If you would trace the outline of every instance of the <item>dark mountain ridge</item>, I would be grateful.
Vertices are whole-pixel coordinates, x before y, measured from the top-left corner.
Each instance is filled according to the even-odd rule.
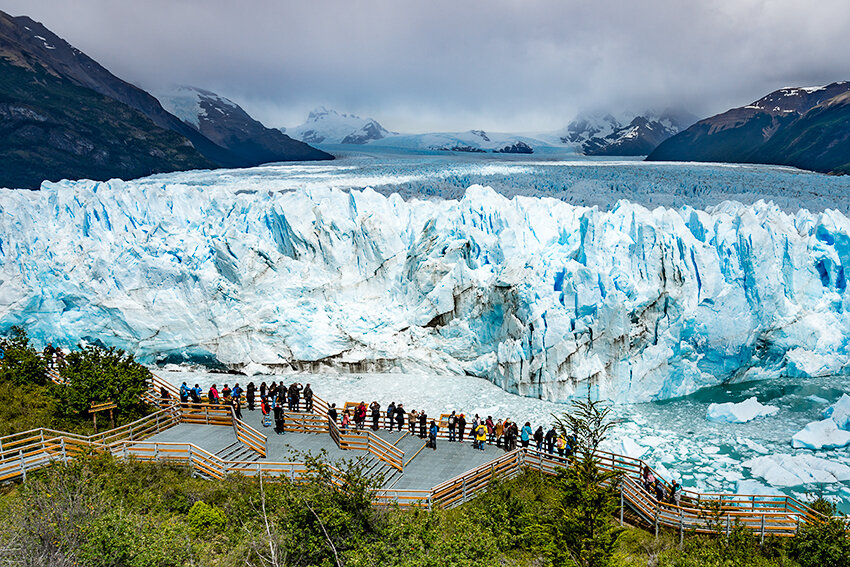
[[[652,161],[701,161],[787,165],[823,172],[846,173],[850,167],[850,105],[848,101],[850,82],[837,82],[821,87],[790,87],[777,90],[748,105],[730,110],[698,122],[686,130],[662,142],[646,159]]]
[[[202,168],[251,166],[270,161],[317,159],[333,159],[330,155],[283,136],[292,145],[283,144],[276,153],[248,147],[235,151],[215,143],[165,110],[153,96],[113,75],[95,61],[57,36],[41,24],[25,16],[12,17],[0,10],[0,152],[4,165],[0,180],[2,186],[36,188],[44,179],[79,178],[107,179],[111,177],[132,178],[160,172]]]

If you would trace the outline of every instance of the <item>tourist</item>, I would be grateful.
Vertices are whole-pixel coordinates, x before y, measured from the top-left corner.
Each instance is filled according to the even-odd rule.
[[[305,402],[305,411],[309,412],[313,412],[313,392],[310,383],[307,383],[303,391],[303,394]]]
[[[401,432],[403,428],[404,424],[405,415],[405,411],[402,403],[399,403],[396,408],[395,418],[396,424],[397,422],[399,432]]]
[[[681,485],[675,480],[673,480],[671,489],[670,498],[670,503],[671,503],[677,506],[680,506],[681,495],[682,489]]]
[[[231,397],[231,407],[233,408],[233,412],[236,418],[241,421],[242,419],[241,405],[238,397]]]
[[[279,397],[275,399],[273,409],[275,425],[274,431],[279,435],[284,434],[285,430],[285,420],[284,409],[282,404],[282,400]]]
[[[567,458],[573,456],[577,448],[577,438],[573,433],[566,438],[566,445],[565,449]]]
[[[254,411],[255,399],[255,386],[252,380],[247,386],[246,391],[246,398],[248,405],[249,411]]]
[[[327,413],[328,418],[330,422],[336,425],[337,421],[338,414],[335,403],[332,403]]]
[[[664,502],[666,499],[666,490],[664,485],[660,479],[656,479],[654,486],[654,490],[656,498],[658,502]]]
[[[557,435],[554,425],[547,432],[545,436],[546,450],[551,456],[554,452],[555,439]]]
[[[475,438],[476,443],[479,450],[484,451],[487,438],[487,429],[486,425],[481,421],[474,430]]]
[[[300,399],[300,395],[303,388],[301,384],[296,382],[291,385],[288,392],[290,403],[290,411],[299,412]]]
[[[65,368],[66,364],[65,356],[64,352],[62,348],[56,348],[54,353],[55,357],[56,365],[60,370]]]
[[[488,415],[487,419],[485,420],[485,424],[487,428],[488,440],[487,438],[488,443],[493,443],[495,439],[495,426],[491,416]]]
[[[342,423],[341,421],[342,430],[347,430],[350,425],[351,422],[349,410],[345,410],[342,417]]]
[[[501,448],[504,438],[504,424],[502,420],[503,419],[499,419],[496,424],[494,428],[494,434],[496,438],[496,444],[497,448]]]
[[[420,438],[427,438],[427,415],[425,411],[421,410],[418,417],[419,421],[420,429]]]
[[[394,422],[395,414],[396,407],[394,402],[390,402],[389,406],[387,407],[386,416],[389,431],[392,431]]]
[[[262,381],[259,389],[260,397],[261,399],[267,397],[268,389],[268,387],[265,381]]]
[[[261,411],[263,415],[263,416],[267,416],[271,410],[269,403],[268,398],[262,396],[260,406],[261,404]]]
[[[563,435],[558,435],[555,444],[559,457],[563,458],[565,450],[566,445],[566,441]]]
[[[411,434],[415,434],[415,427],[418,420],[418,413],[415,409],[409,412],[407,416],[408,420],[408,430]]]
[[[372,429],[377,432],[379,428],[380,412],[380,405],[377,401],[373,401],[369,407],[371,413],[372,421]]]
[[[225,404],[229,404],[230,402],[232,392],[228,384],[225,384],[224,387],[221,392],[222,397]]]
[[[180,400],[181,403],[188,403],[190,395],[190,389],[185,381],[181,384],[180,391],[179,390]]]
[[[239,384],[240,383],[236,383],[231,393],[231,395],[241,406],[241,396],[243,391]]]
[[[436,442],[439,428],[438,427],[434,420],[431,420],[429,431],[428,443],[430,447],[434,450],[436,450]]]
[[[510,441],[511,439],[510,448],[511,451],[516,449],[518,441],[519,434],[519,430],[518,426],[516,422],[511,422],[511,428]]]
[[[212,384],[212,385],[208,392],[208,404],[218,404],[219,400],[219,393],[216,387],[216,384]]]
[[[523,448],[528,448],[530,440],[533,433],[530,423],[527,421],[521,430],[520,435],[521,442]]]
[[[54,368],[54,358],[55,350],[52,343],[48,343],[45,347],[43,351],[43,358],[47,364],[48,368]]]
[[[643,475],[643,486],[647,493],[652,494],[656,478],[651,470],[648,466],[644,465]]]
[[[364,427],[366,418],[367,408],[364,401],[361,401],[354,411],[354,422],[357,428],[361,429]]]
[[[190,395],[191,399],[194,404],[201,404],[202,400],[201,396],[202,390],[197,382],[190,391]]]
[[[456,412],[452,411],[450,416],[448,418],[448,432],[449,438],[447,439],[451,442],[456,441],[456,433],[457,421]]]
[[[535,432],[533,437],[536,445],[536,449],[541,452],[544,438],[544,434],[542,426],[539,426]]]
[[[466,426],[466,422],[465,415],[461,413],[457,420],[458,438],[459,442],[463,444],[463,440]]]

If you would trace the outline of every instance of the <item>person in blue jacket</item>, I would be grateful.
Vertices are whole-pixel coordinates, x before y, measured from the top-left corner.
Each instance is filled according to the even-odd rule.
[[[434,420],[431,420],[429,430],[428,445],[434,450],[436,450],[436,441],[439,428],[438,427]]]
[[[531,427],[530,422],[526,422],[522,428],[520,434],[521,443],[523,448],[528,448],[530,439],[533,434],[532,428]]]

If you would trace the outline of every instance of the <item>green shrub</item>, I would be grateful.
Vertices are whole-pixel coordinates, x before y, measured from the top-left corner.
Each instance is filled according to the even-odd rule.
[[[13,326],[9,335],[0,340],[0,348],[3,354],[2,364],[0,364],[0,382],[7,382],[16,385],[43,385],[47,382],[46,373],[46,363],[42,357],[31,344],[27,332],[19,326]]]
[[[839,567],[850,567],[850,541],[845,530],[845,524],[844,517],[836,517],[836,506],[822,497],[817,499],[811,504],[812,508],[824,515],[824,519],[820,521],[809,520],[801,525],[798,533],[792,540],[790,544],[791,555],[799,562],[802,567],[818,567],[822,566]]]
[[[217,533],[222,531],[226,525],[227,519],[223,511],[214,505],[210,505],[202,501],[197,501],[190,509],[187,515],[189,525],[195,534],[200,536]]]
[[[62,376],[68,380],[67,386],[58,388],[62,408],[72,416],[87,415],[91,404],[112,401],[117,405],[117,413],[131,419],[143,415],[145,406],[140,398],[147,388],[148,381],[151,377],[150,371],[142,365],[136,362],[132,356],[119,349],[94,346],[87,346],[68,354],[66,366],[60,370]]]

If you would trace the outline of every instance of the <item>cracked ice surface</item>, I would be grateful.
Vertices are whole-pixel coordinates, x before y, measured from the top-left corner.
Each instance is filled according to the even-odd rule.
[[[461,200],[405,200],[368,190],[349,192],[320,187],[283,192],[244,191],[244,184],[225,174],[210,177],[211,185],[182,183],[193,173],[136,181],[46,183],[40,192],[2,191],[0,225],[0,325],[23,324],[36,336],[69,346],[80,338],[121,346],[145,361],[199,361],[233,368],[280,372],[289,369],[397,370],[481,376],[509,392],[558,402],[588,391],[617,401],[634,402],[678,397],[730,380],[820,376],[847,371],[850,326],[844,266],[850,263],[850,221],[839,211],[788,213],[764,201],[749,205],[725,202],[705,210],[648,208],[622,200],[608,212],[544,198],[507,198],[487,188],[471,186]]]

